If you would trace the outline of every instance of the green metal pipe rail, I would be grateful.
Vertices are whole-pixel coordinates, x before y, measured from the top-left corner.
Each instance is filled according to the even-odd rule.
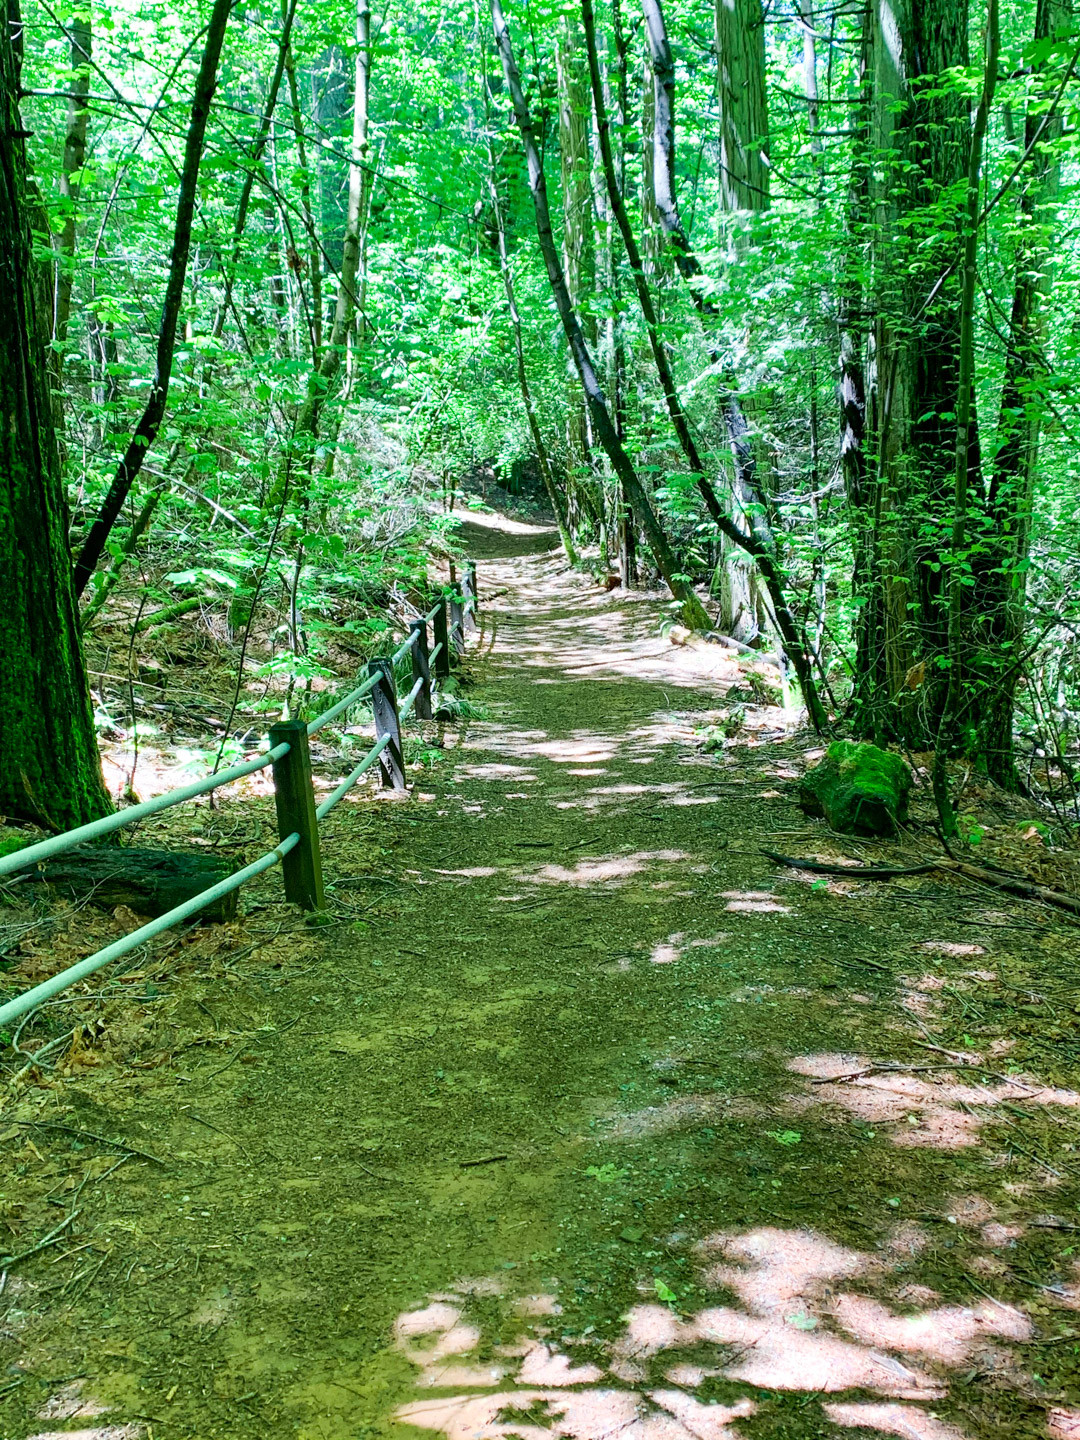
[[[415,713],[420,720],[432,718],[431,691],[450,675],[451,663],[464,652],[466,633],[476,630],[477,593],[475,564],[468,564],[459,592],[447,592],[428,613],[414,620],[408,637],[391,656],[371,660],[365,681],[310,722],[284,721],[270,728],[271,747],[264,754],[157,797],[0,858],[0,879],[259,771],[272,765],[279,834],[278,846],[215,885],[63,971],[0,1006],[0,1026],[17,1019],[65,989],[186,920],[281,862],[286,898],[311,911],[325,908],[318,826],[366,772],[378,763],[383,787],[406,789],[400,723]],[[312,786],[309,738],[365,697],[371,697],[376,733],[375,742],[354,769],[317,807]],[[399,707],[394,673],[406,657],[411,657],[412,685]],[[435,646],[428,649],[428,626],[434,626]]]

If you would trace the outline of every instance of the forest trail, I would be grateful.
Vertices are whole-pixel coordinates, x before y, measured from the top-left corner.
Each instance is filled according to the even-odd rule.
[[[131,1163],[87,1194],[83,1226],[106,1254],[100,1273],[46,1300],[40,1271],[20,1292],[27,1367],[52,1385],[4,1436],[215,1437],[537,1439],[724,1440],[857,1434],[928,1440],[1045,1434],[1052,1389],[1031,1348],[1062,1306],[1080,1305],[1059,1232],[1031,1227],[1038,1212],[1076,1209],[1073,1162],[1046,1154],[1073,1138],[1080,1093],[960,1067],[940,1052],[1007,978],[1015,985],[1042,943],[978,892],[830,885],[775,871],[758,847],[820,848],[825,832],[797,812],[785,787],[809,747],[792,739],[710,756],[692,742],[692,727],[715,715],[735,668],[720,650],[680,652],[657,633],[658,601],[605,595],[567,572],[546,531],[472,528],[485,626],[467,696],[481,709],[408,802],[341,806],[340,832],[361,823],[378,868],[349,877],[328,840],[326,876],[357,910],[357,923],[301,937],[302,965],[249,964],[202,1007],[242,1040],[229,1054],[199,1050],[76,1101],[87,1131],[123,1135],[164,1164]],[[1010,1269],[1021,1246],[1027,1273],[1054,1271],[1055,1293],[1024,1286]],[[1065,1364],[1077,1347],[1058,1343],[1049,1363]],[[963,1035],[969,1056],[994,1044]]]

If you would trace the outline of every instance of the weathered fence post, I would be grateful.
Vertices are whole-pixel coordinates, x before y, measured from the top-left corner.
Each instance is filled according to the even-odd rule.
[[[412,639],[411,655],[413,684],[423,681],[417,694],[413,712],[417,719],[425,720],[432,719],[430,669],[426,620],[419,618],[410,626]]]
[[[452,658],[457,659],[464,653],[465,647],[464,616],[463,600],[460,594],[452,594],[449,601],[451,652]]]
[[[401,743],[401,733],[393,673],[393,661],[388,656],[369,660],[369,674],[382,677],[371,692],[376,735],[376,741],[389,734],[391,738],[379,758],[380,779],[383,787],[398,790],[406,790],[406,784]]]
[[[478,622],[476,613],[478,600],[477,593],[477,575],[475,562],[469,561],[462,582],[462,590],[464,601],[464,633],[472,633],[478,631]]]
[[[291,749],[272,764],[279,837],[282,841],[295,831],[300,835],[299,843],[282,859],[285,898],[307,910],[320,911],[326,909],[307,728],[301,720],[286,720],[272,725],[269,734],[271,748],[287,741]]]
[[[451,672],[450,664],[451,660],[446,598],[443,596],[435,613],[433,627],[435,645],[442,647],[435,659],[435,674],[438,679],[447,679]]]

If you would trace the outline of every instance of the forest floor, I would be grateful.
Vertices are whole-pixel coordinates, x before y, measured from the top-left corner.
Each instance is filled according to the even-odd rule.
[[[6,1247],[53,1241],[2,1280],[0,1431],[5,1439],[229,1437],[664,1440],[891,1435],[907,1440],[1080,1435],[1080,1077],[1076,926],[1065,917],[941,875],[875,883],[776,870],[759,847],[819,857],[910,858],[913,843],[845,842],[797,811],[789,783],[821,749],[782,728],[778,712],[749,706],[714,753],[700,743],[730,719],[746,670],[719,647],[677,647],[659,635],[656,597],[606,595],[565,569],[545,531],[474,526],[485,627],[468,663],[468,696],[480,717],[454,729],[408,800],[374,802],[370,791],[334,812],[323,846],[334,924],[308,927],[279,903],[280,880],[269,876],[234,927],[206,927],[111,981],[99,1036],[85,1027],[61,1065],[12,1090],[0,1116]]]

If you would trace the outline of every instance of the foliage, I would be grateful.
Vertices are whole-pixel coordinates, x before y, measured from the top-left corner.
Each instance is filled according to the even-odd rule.
[[[813,8],[812,46],[792,4],[767,11],[768,139],[769,204],[732,212],[722,186],[715,44],[688,0],[673,0],[666,16],[676,63],[676,179],[688,241],[701,261],[705,321],[664,246],[648,187],[650,79],[640,26],[602,5],[600,42],[620,172],[681,400],[724,505],[743,521],[721,397],[732,388],[746,417],[761,484],[754,512],[773,535],[789,598],[838,722],[874,738],[937,738],[945,678],[957,659],[940,640],[934,575],[963,587],[964,703],[946,742],[981,758],[1000,780],[1038,785],[1061,814],[1075,813],[1074,759],[1080,746],[1074,419],[1080,304],[1076,274],[1074,37],[1063,18],[1035,39],[1035,0],[1009,7],[983,171],[975,325],[976,399],[983,477],[972,493],[962,550],[951,553],[949,499],[918,474],[889,518],[852,491],[835,398],[842,335],[854,306],[853,339],[871,394],[864,451],[868,484],[886,481],[888,434],[875,410],[884,328],[916,352],[955,317],[954,257],[964,198],[962,165],[947,184],[918,177],[982,93],[981,10],[971,12],[972,53],[911,82],[914,109],[939,117],[913,151],[871,143],[886,115],[905,120],[863,77],[874,26],[851,6]],[[625,535],[620,489],[591,437],[542,266],[522,157],[483,9],[385,3],[374,12],[357,314],[310,440],[296,431],[331,324],[345,237],[357,21],[348,0],[297,8],[289,45],[297,92],[282,82],[264,148],[259,139],[283,26],[278,6],[254,0],[231,18],[202,158],[196,220],[168,413],[89,595],[98,627],[162,624],[173,605],[218,614],[234,643],[252,631],[251,660],[266,679],[309,691],[342,641],[367,656],[398,628],[406,601],[424,595],[430,557],[451,553],[464,492],[540,490],[516,372],[514,334],[500,274],[498,225],[503,224],[531,389],[572,532],[606,570]],[[201,41],[198,16],[134,1],[68,0],[58,9],[28,0],[24,116],[47,228],[40,250],[73,283],[70,325],[53,343],[64,409],[66,474],[76,538],[86,533],[148,395],[187,121]],[[584,247],[576,303],[633,460],[687,576],[706,586],[731,562],[671,430],[602,181],[592,112],[581,114],[592,199],[587,216],[556,210],[562,241]],[[566,203],[564,76],[580,46],[581,12],[570,3],[514,6],[508,17],[556,208]],[[1010,314],[1028,255],[1052,294],[1014,404],[1000,413],[1010,350]],[[1040,431],[1029,495],[998,483],[1013,421]],[[1002,692],[1020,749],[988,759],[980,696]],[[69,97],[82,76],[89,90],[85,159],[64,175]],[[898,673],[875,605],[898,582],[902,664]],[[956,396],[945,392],[911,423],[949,439]],[[72,25],[89,19],[91,66],[72,62]],[[124,533],[158,489],[151,526],[129,546]],[[752,600],[752,638],[772,629],[768,604]],[[1007,592],[1024,610],[1019,628],[1002,625]],[[1033,147],[1024,140],[1023,115],[1047,119]],[[859,686],[879,662],[891,674],[883,690]],[[905,546],[916,552],[916,583],[903,573]],[[236,222],[246,182],[252,195],[242,232]],[[64,254],[65,224],[74,218],[74,253]],[[636,559],[646,581],[652,574],[639,538]],[[1037,172],[1051,184],[1030,202]]]

